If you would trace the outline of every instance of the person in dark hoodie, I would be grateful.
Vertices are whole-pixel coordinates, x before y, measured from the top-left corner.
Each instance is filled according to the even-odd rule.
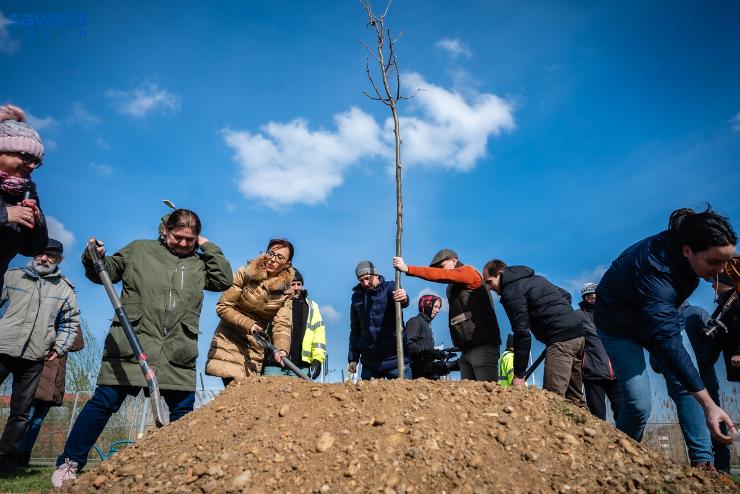
[[[592,414],[602,420],[606,420],[606,401],[608,397],[615,421],[618,415],[620,397],[618,383],[609,358],[597,333],[593,318],[593,307],[596,300],[596,283],[591,282],[583,285],[581,292],[582,300],[579,304],[580,309],[575,312],[580,316],[586,335],[586,339],[582,365],[582,370],[587,407]]]
[[[441,308],[443,299],[435,295],[422,295],[418,302],[419,314],[406,322],[409,354],[411,361],[412,378],[426,378],[436,380],[440,379],[440,374],[435,371],[434,359],[442,359],[446,357],[445,351],[435,349],[435,343],[431,323]]]
[[[399,271],[430,281],[447,283],[447,296],[449,307],[449,328],[453,344],[462,351],[460,359],[460,378],[481,381],[498,381],[498,360],[501,341],[498,323],[494,312],[492,299],[482,282],[482,276],[474,267],[463,264],[455,251],[445,248],[436,253],[428,267],[406,265],[402,257],[393,257],[393,266]]]
[[[404,289],[394,290],[394,282],[384,280],[371,261],[363,261],[357,264],[355,273],[359,283],[353,288],[351,300],[350,327],[348,362],[348,372],[356,373],[358,363],[362,364],[361,379],[383,378],[390,379],[399,377],[396,345],[395,302],[400,302],[402,307],[408,307],[408,297]],[[408,350],[404,348],[404,378],[411,379],[411,372],[409,367]],[[406,340],[406,334],[404,329],[404,347]]]
[[[720,426],[723,422],[730,430],[734,427],[730,417],[711,398],[682,341],[685,319],[680,310],[681,305],[695,290],[701,278],[708,279],[722,272],[725,264],[734,254],[737,237],[729,221],[709,208],[699,214],[690,209],[678,209],[671,214],[668,229],[646,238],[627,248],[611,265],[598,285],[594,317],[597,330],[610,357],[619,380],[622,396],[619,417],[615,426],[639,442],[652,409],[651,390],[644,353],[646,348],[664,370],[669,371],[702,408],[708,427],[715,438],[728,444],[732,438],[722,433]],[[711,465],[697,466],[713,469]]]
[[[513,386],[523,386],[531,344],[531,334],[546,345],[543,387],[583,406],[581,363],[585,342],[585,333],[580,319],[572,307],[570,294],[541,276],[535,275],[533,270],[526,266],[509,266],[502,260],[491,260],[484,266],[483,273],[485,285],[497,293],[511,323],[514,339],[514,373]]]

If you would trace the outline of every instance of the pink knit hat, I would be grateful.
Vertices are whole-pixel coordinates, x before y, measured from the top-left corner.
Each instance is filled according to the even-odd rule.
[[[25,123],[25,113],[19,108],[13,105],[8,104],[0,107],[0,153],[5,152],[16,152],[28,154],[36,157],[41,161],[44,156],[44,148],[39,133],[34,129]]]

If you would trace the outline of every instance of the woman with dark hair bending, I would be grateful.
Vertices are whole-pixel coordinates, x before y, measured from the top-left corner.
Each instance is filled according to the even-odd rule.
[[[671,213],[668,230],[642,240],[625,250],[611,265],[598,285],[594,316],[599,335],[610,357],[622,391],[622,399],[617,427],[637,441],[641,439],[652,408],[650,386],[643,349],[647,350],[659,363],[672,397],[680,405],[679,413],[704,415],[709,431],[719,440],[730,443],[731,439],[720,431],[723,422],[730,430],[733,426],[730,418],[710,397],[682,342],[685,321],[679,307],[696,289],[700,278],[707,280],[722,272],[725,264],[734,255],[737,237],[728,220],[709,208],[699,214],[690,209],[680,209]],[[684,431],[687,443],[706,443],[701,436],[707,429]],[[711,444],[707,460],[711,463]]]
[[[159,386],[170,411],[170,422],[193,410],[195,395],[198,328],[203,299],[203,290],[222,291],[230,287],[232,274],[230,265],[219,247],[201,235],[201,221],[194,212],[178,208],[167,219],[159,240],[135,240],[113,255],[102,258],[113,283],[122,282],[121,300],[135,332],[156,373]],[[112,414],[116,413],[127,395],[137,395],[142,388],[147,390],[147,384],[118,318],[114,317],[105,341],[102,361],[95,391],[80,413],[67,439],[63,453],[57,459],[58,470],[52,476],[52,484],[57,488],[65,481],[74,479],[77,471],[85,465],[89,453]],[[101,283],[87,249],[82,256],[86,276],[95,283]],[[98,241],[98,255],[105,256],[103,243]]]
[[[221,377],[225,386],[235,379],[260,375],[264,359],[264,350],[254,337],[255,333],[270,337],[277,351],[273,355],[273,360],[283,367],[282,359],[290,353],[292,318],[292,282],[294,275],[292,264],[294,249],[291,243],[284,239],[273,239],[268,242],[267,251],[237,270],[230,288],[222,294],[217,305],[216,311],[221,320],[212,339],[205,371],[209,375]]]

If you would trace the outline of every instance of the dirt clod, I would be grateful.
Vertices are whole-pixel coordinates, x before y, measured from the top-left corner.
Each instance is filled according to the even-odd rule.
[[[375,381],[352,384],[317,385],[282,377],[241,382],[230,386],[208,405],[149,435],[63,488],[61,492],[160,493],[254,493],[281,492],[296,494],[361,493],[413,494],[431,492],[470,494],[494,492],[525,493],[661,493],[736,492],[735,487],[707,474],[677,464],[635,442],[605,422],[599,420],[549,392],[527,388],[502,388],[488,382]]]

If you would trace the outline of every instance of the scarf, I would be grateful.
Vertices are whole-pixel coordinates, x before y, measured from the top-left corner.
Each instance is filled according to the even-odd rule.
[[[8,194],[16,196],[21,196],[24,191],[28,189],[31,182],[31,178],[27,178],[12,176],[5,172],[0,171],[0,190]]]

